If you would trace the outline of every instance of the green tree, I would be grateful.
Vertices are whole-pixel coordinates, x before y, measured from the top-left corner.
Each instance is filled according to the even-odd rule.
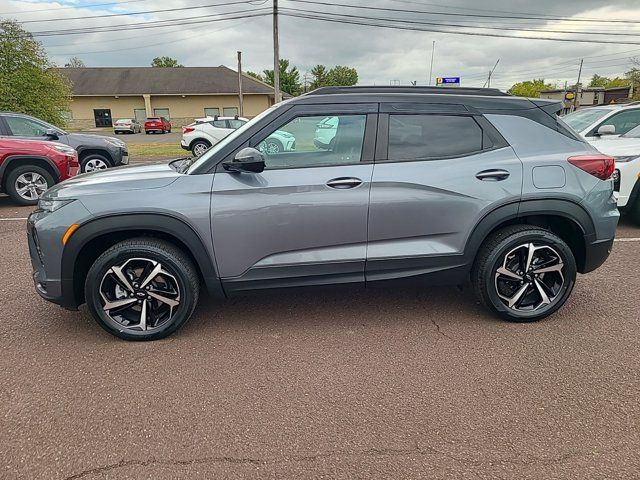
[[[634,67],[624,74],[629,83],[632,87],[633,93],[632,98],[635,100],[640,100],[640,68]],[[640,63],[640,62],[634,61],[635,65],[636,64]]]
[[[344,66],[335,66],[329,70],[326,81],[329,86],[351,86],[355,85],[358,81],[358,74],[355,68]]]
[[[246,74],[260,81],[264,82],[265,80],[261,74],[255,72],[249,71],[247,71]]]
[[[509,94],[516,96],[535,98],[540,98],[540,91],[548,90],[556,88],[556,84],[546,83],[545,84],[544,79],[534,79],[514,84],[508,91]]]
[[[312,78],[310,85],[311,90],[319,88],[327,85],[326,80],[327,82],[327,68],[323,65],[319,64],[314,66],[311,70],[311,74]]]
[[[590,87],[606,87],[607,85],[611,80],[610,78],[598,75],[599,74],[594,74],[591,79],[588,85]]]
[[[300,82],[300,76],[297,67],[293,66],[290,67],[290,62],[286,59],[280,59],[280,88],[282,91],[294,96],[300,95],[302,92],[302,86]],[[274,74],[273,70],[264,70],[263,73],[265,82],[270,85],[274,86]]]
[[[67,68],[83,68],[86,66],[84,62],[79,58],[74,56],[75,57],[70,58],[68,62],[64,65],[66,69]]]
[[[57,71],[47,57],[41,44],[33,39],[32,35],[21,27],[19,23],[14,21],[4,20],[0,22],[0,110],[14,111],[32,115],[59,126],[64,126],[64,114],[69,111],[71,96],[71,86],[66,78]]]
[[[615,78],[609,79],[609,80],[605,87],[608,88],[612,88],[629,86],[631,84],[630,83],[629,79],[625,78],[617,77],[613,77]]]
[[[179,64],[177,60],[167,56],[160,57],[156,57],[152,60],[151,67],[183,67],[183,65]]]

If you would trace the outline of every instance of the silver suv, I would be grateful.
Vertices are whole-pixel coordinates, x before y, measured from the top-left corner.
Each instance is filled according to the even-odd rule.
[[[110,333],[128,340],[159,339],[172,333],[191,317],[202,288],[220,299],[254,290],[355,283],[410,281],[422,285],[472,283],[478,298],[492,311],[508,321],[534,321],[551,315],[565,303],[573,288],[577,272],[586,273],[599,267],[610,253],[619,216],[613,194],[613,159],[599,153],[556,118],[560,102],[512,97],[490,89],[447,89],[412,87],[329,87],[280,103],[253,119],[196,159],[110,170],[73,178],[49,190],[28,220],[28,238],[37,292],[46,299],[73,310],[85,302],[98,323]],[[287,132],[296,138],[296,151],[270,152],[259,147],[276,130]],[[335,136],[330,145],[314,141],[319,124],[328,117],[335,118]]]

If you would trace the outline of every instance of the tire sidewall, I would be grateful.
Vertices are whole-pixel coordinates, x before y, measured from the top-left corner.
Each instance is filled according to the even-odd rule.
[[[504,239],[494,251],[489,255],[487,263],[488,267],[484,273],[484,283],[487,287],[485,294],[487,300],[502,318],[519,322],[532,322],[551,315],[564,305],[571,293],[575,284],[577,270],[574,257],[569,247],[558,237],[550,232],[537,231],[533,232],[519,232]],[[553,248],[561,255],[564,266],[563,274],[565,282],[560,295],[551,305],[531,313],[521,312],[517,313],[507,307],[498,296],[495,287],[495,273],[502,263],[504,257],[509,251],[518,246],[529,242],[548,245]]]
[[[89,270],[85,283],[85,297],[89,310],[102,328],[119,338],[142,341],[163,338],[171,334],[187,321],[193,312],[197,300],[187,282],[186,275],[181,266],[172,257],[161,250],[151,247],[136,247],[117,252],[108,251],[99,257]],[[179,311],[174,315],[173,319],[162,326],[146,334],[141,332],[131,331],[121,326],[107,315],[102,308],[102,301],[99,291],[100,284],[105,273],[114,265],[121,265],[129,259],[139,257],[147,258],[161,262],[168,272],[176,278],[180,291],[180,302]]]
[[[36,205],[39,199],[33,200],[27,200],[20,196],[15,189],[15,182],[18,177],[26,173],[36,173],[42,176],[47,181],[47,189],[51,188],[56,182],[52,175],[45,169],[36,165],[22,165],[10,171],[6,178],[6,193],[10,196],[13,201],[22,205]]]
[[[107,165],[107,169],[111,168],[112,164],[111,163],[105,156],[98,154],[90,154],[81,160],[81,173],[85,173],[86,164],[91,160],[96,159],[98,159],[102,161]]]

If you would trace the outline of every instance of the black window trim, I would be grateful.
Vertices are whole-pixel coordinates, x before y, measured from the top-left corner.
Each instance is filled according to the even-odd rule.
[[[508,147],[509,145],[504,138],[492,124],[481,114],[474,112],[453,112],[449,113],[444,111],[436,112],[403,110],[390,113],[381,113],[379,117],[376,147],[375,163],[397,163],[422,162],[463,158],[481,154]],[[471,117],[479,127],[482,134],[482,140],[483,148],[473,151],[457,155],[442,156],[411,159],[390,159],[388,154],[389,144],[390,124],[389,119],[390,115],[398,116],[405,115]],[[488,148],[484,148],[485,134],[492,142],[492,146]]]

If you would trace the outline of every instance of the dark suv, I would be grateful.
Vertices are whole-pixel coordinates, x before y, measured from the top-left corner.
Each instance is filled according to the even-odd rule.
[[[36,288],[42,297],[73,309],[85,301],[99,325],[122,339],[155,339],[171,334],[192,316],[202,285],[212,296],[225,297],[253,290],[333,284],[409,281],[422,285],[471,283],[479,299],[494,313],[510,321],[534,321],[548,316],[566,303],[578,274],[599,268],[610,253],[619,216],[613,192],[614,159],[601,154],[568,128],[556,117],[560,102],[512,97],[495,90],[422,88],[334,87],[315,91],[275,105],[230,134],[197,159],[179,159],[164,165],[145,165],[71,179],[49,190],[28,222],[28,235]],[[272,152],[261,147],[276,130],[295,136],[297,150]],[[319,123],[329,117],[336,130],[331,142],[314,143]]]
[[[127,145],[121,140],[107,136],[88,134],[68,133],[61,129],[36,118],[23,114],[7,112],[0,112],[0,135],[20,138],[55,141],[66,144],[74,148],[78,153],[82,172],[89,172],[127,164],[129,160]]]

